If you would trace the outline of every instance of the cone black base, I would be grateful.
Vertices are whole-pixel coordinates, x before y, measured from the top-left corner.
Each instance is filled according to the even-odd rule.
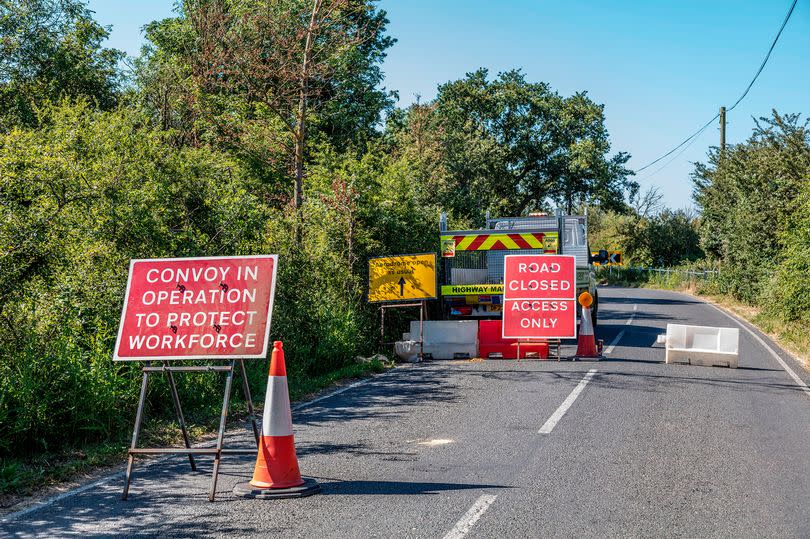
[[[306,497],[314,494],[320,492],[320,486],[314,479],[308,478],[303,478],[304,484],[296,487],[282,488],[267,488],[255,487],[248,482],[235,485],[233,490],[234,494],[242,497],[260,499],[284,499]]]

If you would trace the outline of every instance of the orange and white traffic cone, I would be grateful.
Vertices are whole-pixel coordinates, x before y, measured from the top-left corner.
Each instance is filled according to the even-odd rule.
[[[576,358],[602,358],[597,346],[592,321],[590,305],[594,302],[592,297],[588,292],[584,292],[579,296],[578,300],[582,308],[582,312],[577,346]]]
[[[263,417],[262,434],[259,442],[257,459],[252,480],[248,483],[239,484],[234,489],[234,493],[246,497],[265,499],[302,497],[317,493],[321,488],[314,480],[301,477],[295,450],[284,354],[281,341],[276,341],[272,352],[268,380]]]

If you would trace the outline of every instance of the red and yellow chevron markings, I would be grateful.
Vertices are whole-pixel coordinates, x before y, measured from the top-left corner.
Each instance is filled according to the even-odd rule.
[[[455,251],[477,251],[500,250],[541,249],[548,251],[556,251],[557,233],[497,233],[487,234],[453,235],[442,236],[441,240],[455,240]],[[552,243],[554,248],[551,250]]]

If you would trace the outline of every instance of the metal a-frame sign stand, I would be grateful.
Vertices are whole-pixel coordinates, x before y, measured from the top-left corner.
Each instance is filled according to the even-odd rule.
[[[561,358],[560,350],[561,346],[561,339],[550,339],[528,340],[524,339],[523,342],[519,337],[517,340],[517,361],[519,362],[521,358],[520,349],[521,341],[525,344],[546,343],[549,348],[549,359],[552,359],[551,350],[555,348],[555,354],[553,358],[560,362]],[[529,359],[528,357],[523,359]]]
[[[128,499],[135,459],[142,455],[186,454],[192,471],[197,471],[196,455],[211,455],[214,460],[208,499],[214,502],[222,455],[257,455],[260,434],[247,376],[245,360],[266,358],[267,354],[279,255],[228,256],[131,260],[120,324],[112,361],[142,361],[142,380],[131,443],[129,449],[122,500]],[[195,373],[226,373],[218,432],[214,447],[192,447],[190,441],[174,375]],[[166,374],[178,424],[183,437],[183,447],[138,447],[150,376]],[[256,445],[252,448],[226,448],[224,438],[235,372],[238,368]],[[188,327],[188,345],[179,343],[178,327]],[[174,360],[198,363],[174,365]],[[168,346],[170,352],[163,354],[164,346]],[[206,355],[204,350],[217,350]]]
[[[127,500],[132,477],[135,457],[141,455],[187,454],[192,472],[197,470],[194,455],[212,455],[214,459],[209,500],[214,502],[221,458],[223,454],[236,455],[255,455],[259,449],[224,448],[224,436],[235,369],[238,364],[241,375],[242,385],[254,436],[258,447],[260,433],[257,422],[243,359],[233,359],[227,364],[187,366],[170,366],[164,361],[161,366],[152,366],[148,360],[142,369],[143,375],[131,445],[128,451],[128,460],[122,500]],[[214,448],[191,447],[173,373],[208,373],[210,372],[225,372],[226,376],[222,407],[216,444]],[[165,373],[168,379],[177,418],[184,442],[185,448],[137,448],[142,421],[149,376],[149,374]]]
[[[438,299],[438,278],[436,253],[418,253],[375,257],[369,258],[369,283],[368,302],[379,304],[380,314],[380,346],[392,344],[385,342],[385,314],[388,309],[419,307],[419,343],[420,347],[419,356],[421,362],[424,358],[424,322],[427,317],[427,300]]]

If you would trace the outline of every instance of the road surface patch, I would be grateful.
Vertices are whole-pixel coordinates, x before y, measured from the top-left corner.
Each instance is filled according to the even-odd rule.
[[[484,494],[478,498],[472,506],[461,518],[455,525],[444,537],[444,539],[460,539],[466,536],[483,514],[496,499],[497,495]]]
[[[591,369],[572,391],[565,400],[549,419],[543,425],[538,432],[540,434],[550,434],[554,428],[581,393],[597,371],[597,369]]]
[[[448,439],[435,439],[431,440],[419,442],[418,441],[418,445],[433,447],[449,444],[454,442],[454,440]]]

